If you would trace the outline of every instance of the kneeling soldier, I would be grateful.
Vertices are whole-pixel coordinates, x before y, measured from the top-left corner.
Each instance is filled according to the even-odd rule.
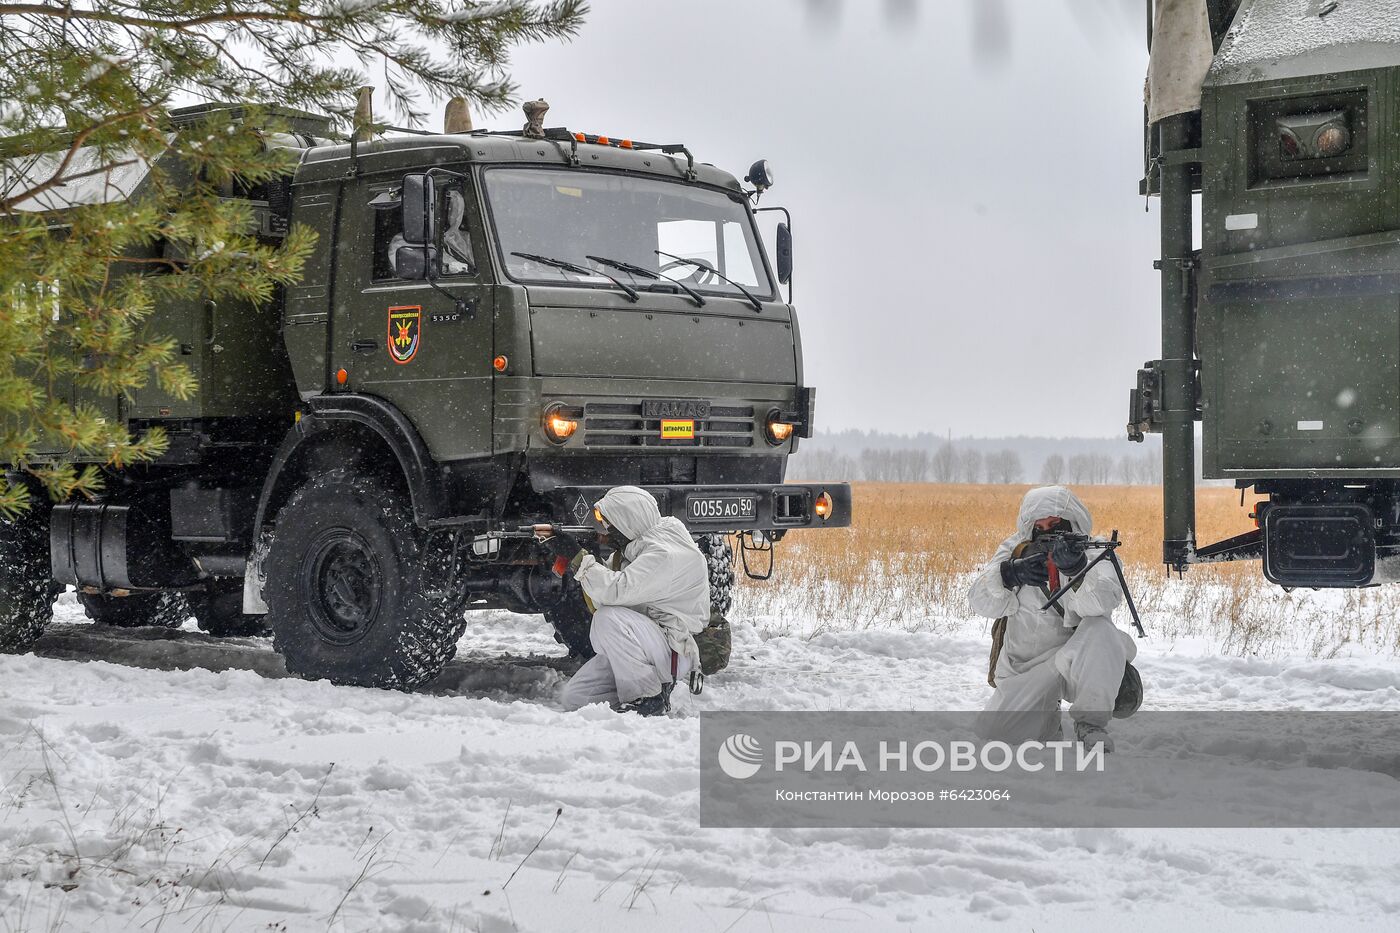
[[[608,702],[617,709],[651,716],[668,713],[674,683],[700,667],[700,658],[694,638],[710,621],[709,565],[681,520],[661,516],[654,496],[637,487],[623,486],[610,490],[596,505],[596,513],[615,552],[613,567],[605,566],[567,534],[553,533],[541,541],[555,555],[566,559],[594,614],[589,637],[596,653],[564,686],[560,700],[567,710],[598,702]]]
[[[1112,567],[1105,562],[1091,568],[1052,608],[1042,608],[1059,585],[1061,573],[1067,580],[1084,571],[1088,563],[1083,542],[1060,536],[1066,532],[1087,536],[1091,530],[1091,515],[1077,496],[1063,486],[1031,489],[1021,503],[1017,533],[1004,541],[990,562],[977,575],[968,594],[971,612],[995,620],[989,682],[996,690],[978,722],[982,736],[1015,742],[1059,740],[1061,699],[1068,700],[1077,740],[1087,745],[1103,745],[1106,752],[1114,748],[1106,729],[1110,718],[1131,715],[1141,703],[1142,689],[1137,672],[1129,662],[1137,655],[1133,639],[1113,624],[1112,613],[1124,596]]]

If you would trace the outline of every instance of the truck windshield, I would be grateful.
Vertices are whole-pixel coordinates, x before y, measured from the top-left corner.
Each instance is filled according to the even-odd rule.
[[[629,263],[680,281],[697,291],[743,298],[739,291],[708,269],[658,255],[658,251],[703,262],[762,298],[772,299],[773,291],[746,202],[709,188],[612,173],[524,168],[490,168],[483,174],[490,213],[507,272],[515,281],[615,288],[603,275],[592,278],[533,261],[520,253],[552,257],[604,272],[614,272],[588,257],[600,256]],[[639,290],[658,289],[675,290],[675,286],[638,277],[635,285]]]

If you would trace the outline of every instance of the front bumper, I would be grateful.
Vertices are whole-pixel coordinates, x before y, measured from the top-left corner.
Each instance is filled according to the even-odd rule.
[[[816,484],[680,485],[644,486],[657,500],[662,515],[680,518],[693,533],[712,533],[850,527],[852,497],[849,483]],[[591,524],[593,507],[610,490],[610,486],[560,486],[548,492],[555,519],[566,524]],[[718,515],[700,518],[693,516],[691,507],[694,500],[735,502],[752,497],[754,507],[752,515]],[[831,500],[831,513],[825,520],[816,514],[815,505],[824,492]],[[705,512],[723,510],[701,509]]]

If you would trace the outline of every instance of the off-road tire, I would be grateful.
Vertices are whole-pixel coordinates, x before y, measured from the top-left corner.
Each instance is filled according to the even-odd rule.
[[[95,623],[121,628],[152,627],[178,628],[191,616],[190,605],[180,592],[166,592],[137,594],[125,597],[101,596],[79,592],[78,599],[89,619]]]
[[[280,512],[266,561],[265,599],[275,647],[291,673],[311,679],[324,678],[338,684],[411,690],[435,678],[452,655],[466,622],[448,601],[427,599],[423,589],[441,582],[427,578],[423,556],[424,535],[414,524],[401,498],[371,478],[336,470],[313,479],[296,492]]]
[[[569,656],[588,660],[595,655],[591,642],[591,627],[592,615],[585,603],[581,587],[570,576],[566,581],[565,597],[553,608],[544,613],[546,619],[554,628],[556,641],[568,648]]]
[[[729,537],[721,534],[704,534],[695,536],[696,544],[707,560],[710,586],[711,609],[726,617],[732,607],[735,584],[734,552]]]
[[[52,607],[57,588],[50,577],[48,522],[50,511],[45,497],[38,493],[31,496],[31,508],[12,519],[0,518],[0,653],[21,653],[30,650],[52,618]]]
[[[190,600],[194,617],[200,630],[214,637],[245,637],[264,636],[270,634],[266,616],[246,614],[242,612],[243,585],[241,580],[233,581],[220,580],[209,584],[203,592],[191,595]]]

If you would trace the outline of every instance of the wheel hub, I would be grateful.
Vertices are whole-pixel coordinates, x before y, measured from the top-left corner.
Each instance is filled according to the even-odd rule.
[[[305,579],[313,623],[323,639],[341,645],[354,643],[365,636],[377,619],[383,595],[384,582],[383,573],[375,552],[361,536],[348,529],[329,529],[317,538],[311,550],[311,558],[306,564]]]

